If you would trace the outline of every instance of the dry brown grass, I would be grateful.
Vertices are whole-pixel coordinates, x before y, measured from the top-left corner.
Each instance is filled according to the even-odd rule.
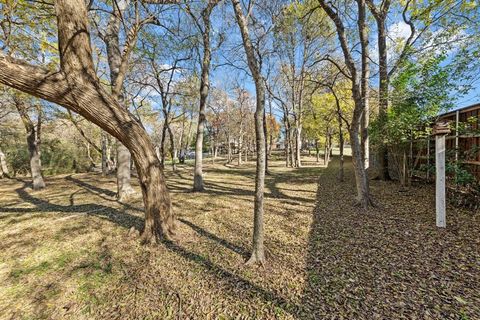
[[[266,211],[266,243],[268,264],[265,269],[243,267],[251,247],[254,177],[254,162],[240,167],[223,163],[206,165],[206,193],[191,193],[192,170],[190,166],[181,166],[176,174],[167,170],[168,183],[173,195],[174,209],[179,218],[179,232],[181,239],[179,245],[167,244],[152,248],[140,246],[135,240],[128,238],[127,232],[132,226],[139,227],[142,223],[142,199],[134,199],[125,204],[115,201],[115,178],[91,174],[77,174],[47,178],[48,188],[42,191],[33,191],[25,181],[2,181],[0,192],[0,319],[91,319],[95,318],[136,319],[289,318],[300,302],[305,280],[305,252],[315,199],[319,167],[313,167],[297,170],[283,168],[281,162],[272,163],[273,176],[267,176]]]
[[[123,204],[115,201],[115,178],[89,174],[49,177],[47,190],[33,192],[24,181],[2,181],[0,191],[0,319],[463,319],[480,319],[480,214],[448,207],[446,231],[435,227],[433,186],[416,185],[406,192],[393,182],[371,181],[372,194],[381,206],[364,211],[354,206],[354,183],[351,166],[347,163],[346,182],[336,182],[337,163],[333,161],[329,168],[317,167],[311,158],[305,169],[286,169],[281,162],[272,162],[273,175],[266,178],[266,227],[267,268],[243,266],[251,247],[254,176],[254,162],[239,168],[233,165],[207,163],[205,193],[191,193],[192,169],[190,165],[181,166],[177,173],[166,172],[179,222],[180,243],[176,244],[165,243],[155,247],[140,246],[137,241],[128,237],[128,229],[142,225],[142,201],[138,198]]]

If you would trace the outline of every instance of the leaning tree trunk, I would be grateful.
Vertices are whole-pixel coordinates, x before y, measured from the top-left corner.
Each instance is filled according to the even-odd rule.
[[[27,136],[27,145],[29,153],[31,177],[32,177],[32,186],[34,190],[45,188],[45,183],[43,179],[41,165],[41,153],[40,148],[41,138],[41,114],[40,107],[37,107],[38,113],[37,124],[34,124],[28,113],[28,109],[26,103],[23,99],[19,97],[14,97],[15,104],[26,130]]]
[[[169,194],[161,168],[152,143],[147,133],[140,123],[119,103],[114,96],[106,91],[96,76],[92,55],[86,6],[84,0],[56,0],[55,3],[61,67],[61,71],[53,71],[39,67],[8,57],[0,56],[0,83],[70,109],[97,125],[119,140],[130,150],[137,168],[140,186],[142,191],[145,209],[145,223],[142,232],[142,242],[155,242],[162,238],[171,239],[175,236],[176,225]]]

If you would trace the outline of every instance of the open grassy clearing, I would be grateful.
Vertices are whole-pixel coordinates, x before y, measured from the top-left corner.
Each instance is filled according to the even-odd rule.
[[[254,162],[241,167],[208,164],[206,176],[207,192],[202,194],[191,193],[192,170],[190,166],[180,167],[177,173],[167,172],[169,186],[173,193],[174,208],[180,220],[179,226],[180,244],[153,248],[143,247],[127,235],[131,226],[140,227],[143,218],[141,198],[122,205],[115,201],[116,178],[90,174],[77,174],[47,178],[48,188],[43,191],[33,192],[25,182],[13,180],[1,184],[0,252],[1,265],[0,314],[2,318],[88,319],[97,318],[149,318],[153,319],[184,318],[209,318],[262,317],[266,318],[285,317],[300,303],[305,280],[306,259],[305,252],[315,199],[318,175],[322,168],[313,167],[297,170],[283,168],[281,162],[273,164],[273,176],[267,178],[266,229],[267,256],[269,263],[265,270],[246,268],[242,265],[250,250],[253,210]]]
[[[207,193],[191,194],[192,169],[190,165],[181,166],[176,174],[167,170],[168,181],[179,222],[180,243],[143,248],[127,232],[132,226],[140,227],[142,219],[142,199],[134,199],[127,204],[115,202],[116,177],[103,178],[95,174],[74,174],[47,179],[48,189],[33,192],[26,182],[18,180],[2,181],[0,191],[0,319],[321,319],[325,318],[378,319],[480,319],[480,227],[479,214],[448,208],[448,230],[438,230],[435,226],[433,189],[429,186],[417,186],[403,193],[395,183],[371,181],[372,193],[381,205],[364,213],[353,206],[353,181],[351,166],[347,166],[347,182],[336,183],[336,161],[327,169],[315,165],[312,158],[304,169],[286,169],[280,161],[271,163],[273,175],[267,177],[265,220],[268,265],[264,268],[245,268],[243,264],[251,248],[254,176],[254,162],[242,166],[207,163],[206,178]]]

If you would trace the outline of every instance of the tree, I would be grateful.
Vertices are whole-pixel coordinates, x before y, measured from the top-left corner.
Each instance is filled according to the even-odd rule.
[[[275,28],[275,49],[280,61],[280,72],[283,74],[286,84],[285,88],[288,92],[287,96],[291,106],[294,128],[294,163],[296,167],[301,167],[302,134],[304,109],[305,99],[308,94],[306,85],[311,72],[309,67],[323,43],[324,35],[329,33],[329,24],[325,22],[326,20],[323,13],[319,10],[314,10],[314,1],[306,1],[302,3],[295,2],[285,5],[277,18],[277,22]]]
[[[190,8],[188,3],[186,9],[188,13],[192,18],[199,31],[202,35],[202,44],[203,54],[201,66],[200,88],[199,89],[200,95],[199,112],[196,137],[195,152],[195,161],[194,174],[193,191],[200,192],[204,190],[202,165],[204,129],[206,119],[205,114],[205,110],[210,87],[209,78],[211,59],[211,46],[210,41],[211,25],[211,19],[210,17],[213,9],[218,4],[220,0],[209,0],[205,7],[201,11],[201,23]]]
[[[45,184],[42,173],[41,160],[41,148],[40,150],[41,139],[42,109],[40,105],[36,104],[32,106],[28,106],[27,98],[14,95],[13,97],[15,105],[19,113],[25,128],[27,135],[27,143],[30,160],[30,169],[32,180],[32,185],[34,190],[45,188]],[[36,123],[32,120],[29,114],[33,108],[36,112]]]
[[[351,82],[351,92],[355,107],[349,129],[350,137],[352,148],[352,157],[354,167],[357,191],[357,200],[360,205],[365,208],[372,204],[369,192],[368,178],[364,163],[364,154],[359,136],[362,116],[366,116],[366,101],[368,89],[368,54],[367,50],[368,40],[366,36],[366,13],[364,0],[356,0],[357,4],[357,24],[361,47],[361,63],[360,70],[355,63],[345,30],[346,30],[344,23],[337,8],[331,3],[323,0],[319,0],[320,5],[335,25],[337,35],[342,51],[347,72],[342,67],[338,66],[339,71],[343,73]],[[338,65],[336,62],[328,58],[333,64]]]
[[[60,67],[59,71],[53,71],[2,55],[0,57],[0,83],[24,92],[60,105],[77,113],[94,123],[115,137],[129,149],[134,159],[137,168],[145,206],[145,223],[142,232],[142,242],[155,242],[163,238],[172,239],[175,235],[175,220],[165,179],[153,146],[145,130],[137,120],[110,94],[103,88],[95,72],[92,55],[86,5],[83,0],[55,0],[55,14],[57,18],[58,39],[60,59]]]
[[[256,148],[257,152],[256,167],[255,189],[254,210],[254,221],[253,244],[252,255],[246,264],[251,264],[258,263],[263,264],[265,260],[264,247],[264,234],[263,225],[264,207],[263,209],[264,197],[265,167],[266,148],[264,127],[265,97],[265,85],[263,77],[261,73],[260,64],[255,53],[255,49],[249,34],[248,23],[239,0],[232,0],[234,10],[237,23],[239,27],[242,36],[243,44],[247,58],[249,68],[255,83],[256,97],[256,108],[254,116],[256,139]]]
[[[378,126],[387,128],[388,112],[392,78],[399,72],[405,62],[413,56],[424,54],[432,48],[438,51],[445,50],[450,50],[452,46],[457,48],[464,47],[466,42],[475,43],[475,31],[467,30],[475,25],[476,16],[475,3],[466,1],[446,0],[421,2],[411,1],[393,2],[389,0],[382,0],[378,5],[372,0],[366,0],[367,5],[375,20],[377,27],[377,38],[379,74],[378,78],[379,84],[378,101],[379,107]],[[377,141],[378,147],[378,178],[382,180],[390,180],[389,172],[387,143],[388,137],[384,136],[382,141]],[[398,11],[402,23],[408,27],[408,34],[403,38],[393,39],[393,35],[388,33],[388,21],[394,10]],[[394,29],[396,23],[392,23],[389,29]],[[393,43],[389,46],[389,37]]]

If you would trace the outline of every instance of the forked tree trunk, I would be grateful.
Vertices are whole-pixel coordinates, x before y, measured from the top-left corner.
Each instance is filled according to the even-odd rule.
[[[366,19],[365,0],[356,0],[358,7],[358,18],[357,22],[359,35],[361,43],[361,72],[358,72],[356,64],[351,52],[342,18],[331,3],[324,0],[319,0],[320,5],[335,25],[337,35],[343,54],[346,66],[349,72],[352,86],[352,97],[354,101],[354,108],[353,115],[349,130],[352,149],[352,158],[354,166],[357,190],[357,199],[359,204],[365,208],[372,204],[369,193],[368,178],[363,159],[361,142],[359,136],[361,117],[365,109],[365,99],[368,88],[368,83],[367,79],[368,73],[368,53],[367,49],[368,43],[368,39],[366,25]]]
[[[254,116],[255,122],[256,144],[256,150],[257,152],[256,163],[255,194],[254,205],[254,221],[253,244],[252,255],[246,264],[252,264],[257,263],[264,264],[265,259],[264,248],[264,232],[263,223],[264,207],[263,209],[264,199],[265,167],[266,147],[264,129],[263,123],[264,119],[265,101],[265,93],[264,80],[262,77],[261,72],[249,34],[248,23],[245,17],[239,0],[232,0],[236,18],[241,33],[249,67],[254,80],[256,92],[256,108]]]
[[[34,124],[28,113],[28,108],[25,101],[19,97],[14,97],[15,104],[26,130],[27,136],[27,145],[29,153],[29,158],[32,181],[32,187],[35,191],[46,187],[42,174],[41,163],[41,153],[40,149],[41,139],[41,114],[40,107],[36,108],[38,112],[37,124]]]
[[[0,56],[0,83],[68,108],[94,123],[122,142],[131,152],[138,171],[139,181],[143,195],[145,210],[145,223],[142,232],[142,242],[155,242],[162,238],[171,239],[175,236],[175,219],[172,209],[170,197],[160,165],[153,146],[148,135],[140,123],[128,113],[126,109],[109,93],[102,86],[95,72],[92,56],[86,6],[84,0],[56,0],[55,4],[61,66],[61,70],[56,72],[39,67],[30,65],[12,58]]]

